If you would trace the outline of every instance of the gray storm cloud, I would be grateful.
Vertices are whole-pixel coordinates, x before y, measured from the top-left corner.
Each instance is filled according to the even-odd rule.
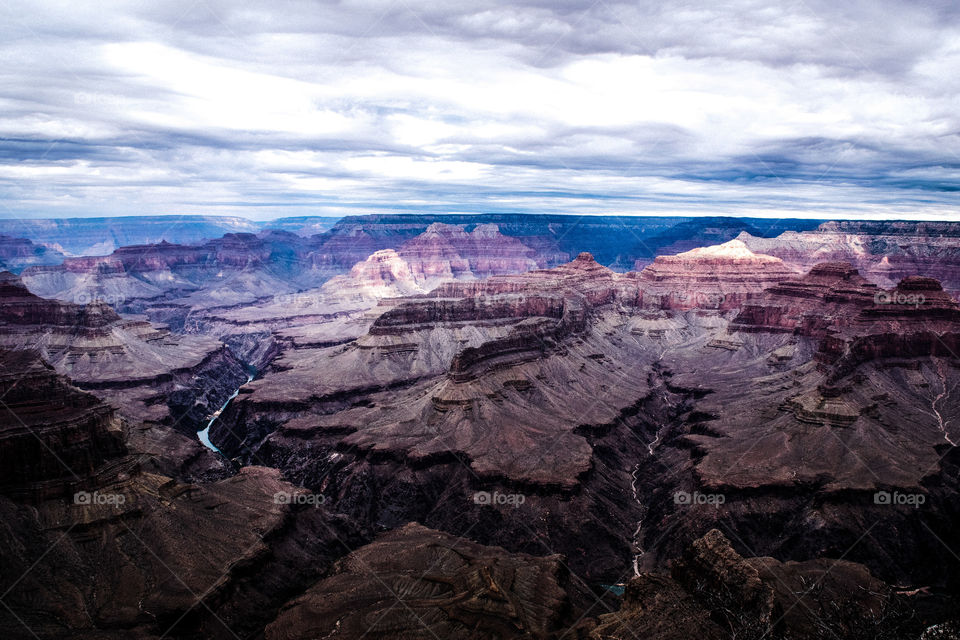
[[[7,2],[0,4],[0,200],[5,217],[164,213],[231,213],[259,217],[392,211],[500,211],[641,214],[658,213],[940,218],[955,216],[960,177],[960,77],[960,11],[946,2],[736,2],[722,3],[514,2],[435,3],[408,1],[239,3],[193,0],[158,3]]]

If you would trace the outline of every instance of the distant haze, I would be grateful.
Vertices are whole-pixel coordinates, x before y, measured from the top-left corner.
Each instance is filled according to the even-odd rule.
[[[960,207],[960,5],[949,1],[645,2],[607,0],[431,2],[415,0],[232,2],[228,0],[86,3],[9,0],[0,6],[0,218],[37,218],[177,214],[228,215],[258,220],[304,215],[334,217],[368,213],[552,213],[631,215],[723,215],[802,218],[958,219]]]

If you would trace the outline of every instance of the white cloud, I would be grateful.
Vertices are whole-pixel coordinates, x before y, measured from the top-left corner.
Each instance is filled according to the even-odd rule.
[[[722,213],[791,211],[791,215],[939,215],[950,208],[957,186],[960,87],[953,71],[960,53],[957,12],[917,4],[811,1],[780,8],[750,1],[695,7],[654,3],[500,3],[482,0],[469,7],[422,2],[281,3],[239,8],[220,0],[198,3],[176,1],[159,5],[121,4],[109,14],[80,5],[46,2],[15,3],[0,31],[0,52],[10,63],[0,74],[0,193],[9,209],[23,215],[56,215],[221,210],[244,204],[244,214],[382,210],[433,203],[439,209],[649,213],[672,211]]]

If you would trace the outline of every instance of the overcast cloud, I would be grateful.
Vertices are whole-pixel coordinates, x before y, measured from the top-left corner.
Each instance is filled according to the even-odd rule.
[[[960,190],[960,14],[955,2],[818,1],[776,2],[620,2],[601,0],[428,2],[417,0],[227,2],[219,0],[86,3],[0,0],[0,217],[191,213],[235,214],[258,218],[399,211],[770,215],[774,216],[958,218]]]

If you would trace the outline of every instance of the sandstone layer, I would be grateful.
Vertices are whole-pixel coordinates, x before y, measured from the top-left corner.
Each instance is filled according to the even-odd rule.
[[[960,290],[960,236],[954,222],[864,221],[824,222],[815,230],[787,231],[776,237],[756,237],[747,232],[737,237],[753,250],[779,257],[793,267],[807,270],[819,263],[836,261],[851,262],[863,274],[879,285],[889,288],[908,276],[923,276],[937,278],[946,289],[956,295]]]
[[[643,292],[644,306],[675,310],[706,309],[728,310],[737,308],[766,288],[795,276],[796,272],[787,266],[778,258],[753,252],[740,240],[732,240],[719,245],[699,248],[675,255],[659,256],[639,273],[638,279]]]

